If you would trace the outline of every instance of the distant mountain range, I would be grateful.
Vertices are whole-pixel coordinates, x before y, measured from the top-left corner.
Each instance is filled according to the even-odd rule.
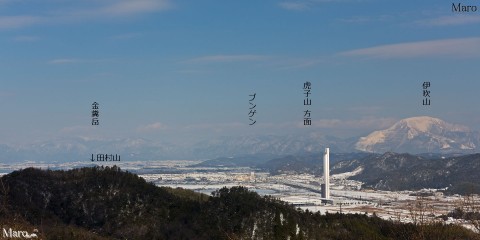
[[[144,160],[191,159],[210,159],[236,157],[248,155],[271,156],[283,156],[291,154],[320,153],[326,145],[336,152],[347,152],[355,143],[355,139],[343,139],[315,134],[304,136],[256,136],[234,137],[221,137],[189,145],[178,145],[162,142],[157,142],[141,138],[131,138],[111,140],[97,140],[82,138],[77,138],[54,140],[20,146],[0,145],[0,161],[4,163],[23,161],[56,161],[60,162],[79,161],[88,161],[92,154],[120,154],[123,161]]]
[[[158,142],[140,138],[132,138],[105,140],[82,138],[56,139],[48,141],[18,146],[8,145],[0,145],[0,161],[4,163],[23,161],[88,161],[92,154],[120,154],[123,161],[134,160],[189,159],[212,159],[224,157],[234,157],[258,154],[276,156],[301,155],[321,153],[325,147],[330,147],[331,153],[342,153],[361,152],[382,153],[390,151],[396,152],[421,153],[460,153],[465,154],[477,152],[480,145],[480,133],[472,131],[465,127],[448,123],[436,118],[423,116],[404,119],[399,121],[389,128],[384,130],[375,131],[363,137],[341,138],[323,135],[315,132],[307,135],[261,136],[220,137],[192,144],[174,144],[166,142]]]

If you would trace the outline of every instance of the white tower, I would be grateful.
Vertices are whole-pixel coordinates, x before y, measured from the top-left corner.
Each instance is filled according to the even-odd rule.
[[[330,193],[329,186],[330,188],[329,179],[329,148],[325,148],[325,151],[323,159],[324,177],[325,191],[324,195],[323,193],[325,199],[330,199]]]

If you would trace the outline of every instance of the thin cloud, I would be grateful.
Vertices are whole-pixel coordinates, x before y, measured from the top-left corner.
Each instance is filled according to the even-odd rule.
[[[116,1],[97,1],[100,3],[107,3],[97,5],[94,7],[85,8],[81,6],[77,6],[77,9],[72,11],[60,8],[34,15],[26,15],[0,16],[0,29],[10,29],[21,28],[39,24],[60,24],[84,21],[89,21],[108,18],[121,18],[125,17],[151,13],[166,10],[172,8],[171,0],[118,0]]]
[[[101,11],[103,13],[113,15],[124,15],[139,14],[148,12],[152,12],[160,10],[164,10],[170,8],[171,5],[169,1],[165,0],[137,0],[133,1],[129,0],[127,1],[121,1],[109,6],[108,6]]]
[[[13,38],[13,41],[20,42],[35,42],[40,40],[41,38],[37,36],[18,36]]]
[[[283,58],[282,60],[278,60],[274,62],[269,62],[269,64],[278,67],[278,69],[283,70],[291,70],[314,67],[315,66],[319,65],[319,64],[327,62],[326,58],[322,58],[318,57],[320,58],[302,58],[304,59],[298,58]]]
[[[151,124],[141,126],[136,129],[141,132],[146,132],[162,130],[168,129],[168,127],[164,124],[160,122],[156,122]]]
[[[164,10],[171,8],[171,4],[169,0],[137,0],[133,1],[129,0],[124,0],[120,1],[115,1],[111,4],[106,5],[95,8],[83,10],[72,12],[69,15],[76,17],[118,17],[148,13]]]
[[[358,56],[372,58],[388,59],[397,58],[435,57],[443,56],[454,57],[476,57],[480,56],[480,37],[475,37],[471,38],[448,39],[405,43],[394,44],[353,50],[344,52],[338,54],[342,56]]]
[[[306,2],[282,2],[278,4],[280,5],[279,6],[284,9],[288,10],[292,10],[297,11],[304,10],[308,8],[308,3]]]
[[[349,23],[365,23],[373,21],[372,18],[373,17],[365,16],[354,16],[356,17],[345,18],[339,19],[340,22]]]
[[[273,68],[279,70],[288,70],[306,68],[313,67],[330,60],[325,57],[307,58],[297,58],[285,56],[265,55],[251,55],[245,54],[243,55],[215,55],[203,56],[186,60],[179,62],[185,64],[201,64],[224,63],[232,63],[245,62],[254,63],[260,67],[268,67]],[[210,73],[210,71],[201,70],[197,69],[180,71],[183,73]]]
[[[425,26],[454,26],[471,24],[480,23],[480,15],[467,15],[463,14],[461,15],[445,16],[429,19],[417,21],[417,24]]]
[[[349,120],[331,119],[323,119],[312,121],[312,127],[320,128],[339,129],[343,129],[341,130],[348,129],[382,129],[390,126],[398,120],[391,118],[362,118],[360,119]],[[304,127],[303,123],[298,123],[297,127]]]
[[[58,65],[65,64],[84,63],[99,63],[111,61],[115,60],[113,59],[89,59],[71,58],[59,58],[57,59],[53,59],[49,61],[48,60],[48,64],[54,64]]]
[[[309,9],[318,4],[324,3],[335,2],[348,2],[353,1],[355,0],[298,0],[296,1],[284,1],[279,3],[278,5],[279,7],[287,10],[296,11],[300,11]],[[355,1],[360,1],[361,0],[357,0]]]
[[[60,129],[60,133],[68,134],[75,133],[82,133],[91,132],[95,131],[91,129],[94,129],[90,126],[78,125],[77,126],[73,126],[63,127],[64,128]]]
[[[82,61],[79,59],[67,58],[63,58],[65,59],[54,59],[49,61],[48,63],[51,64],[64,64],[77,63]]]
[[[189,69],[185,69],[176,71],[177,73],[184,74],[193,74],[197,75],[200,74],[204,75],[202,74],[207,74],[211,73],[211,71],[205,70]]]
[[[126,34],[121,34],[112,36],[111,39],[118,40],[127,40],[141,37],[143,35],[140,33],[124,33]]]
[[[259,55],[212,55],[210,56],[205,56],[191,59],[186,61],[186,62],[195,63],[200,63],[219,62],[229,62],[250,61],[260,61],[268,59],[268,57],[267,56]]]
[[[349,111],[356,114],[373,115],[377,114],[377,113],[385,108],[378,106],[354,106],[356,107],[351,107],[347,109]]]
[[[21,15],[17,16],[0,16],[0,29],[11,29],[25,27],[40,23],[45,21],[46,20],[42,17],[25,15]]]
[[[238,122],[232,122],[228,123],[211,123],[193,124],[187,125],[182,128],[184,130],[201,130],[210,129],[215,131],[225,129],[230,129],[235,128],[244,127],[247,125],[246,124]]]
[[[376,22],[384,22],[389,21],[394,19],[395,17],[391,15],[381,15],[379,16],[356,16],[348,18],[343,18],[339,19],[340,22],[347,23],[361,24],[365,23]]]

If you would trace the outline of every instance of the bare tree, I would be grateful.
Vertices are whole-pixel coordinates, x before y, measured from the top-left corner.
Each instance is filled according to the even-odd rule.
[[[401,219],[402,217],[401,210],[399,209],[395,209],[394,207],[393,212],[394,218],[393,218],[395,222],[400,223],[401,223]]]
[[[4,183],[3,181],[3,177],[0,177],[0,199],[1,204],[0,209],[0,213],[6,213],[7,211],[8,196],[9,190],[9,186]]]
[[[464,196],[463,201],[463,211],[465,214],[464,218],[472,224],[479,233],[480,231],[480,202],[479,197],[478,195],[469,193]]]
[[[423,225],[427,223],[427,211],[429,207],[427,202],[425,198],[423,197],[419,197],[417,196],[415,200],[407,205],[408,207],[410,217],[415,225]]]
[[[407,209],[409,210],[409,215],[412,221],[418,228],[418,232],[415,237],[415,239],[426,239],[427,235],[427,225],[435,223],[435,211],[434,204],[427,198],[423,196],[417,196],[415,200],[407,205]]]
[[[416,209],[416,204],[415,202],[411,202],[407,204],[407,208],[409,212],[410,219],[412,220],[413,224],[417,225],[417,217],[418,215]]]

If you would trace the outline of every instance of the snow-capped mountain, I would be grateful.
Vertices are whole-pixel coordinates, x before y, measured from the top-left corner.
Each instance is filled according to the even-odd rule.
[[[360,138],[354,147],[358,150],[369,152],[385,152],[389,151],[398,152],[418,153],[435,152],[445,153],[460,152],[472,152],[480,146],[480,133],[474,132],[463,126],[448,123],[440,119],[426,116],[402,119],[387,129],[373,132],[367,136]]]

